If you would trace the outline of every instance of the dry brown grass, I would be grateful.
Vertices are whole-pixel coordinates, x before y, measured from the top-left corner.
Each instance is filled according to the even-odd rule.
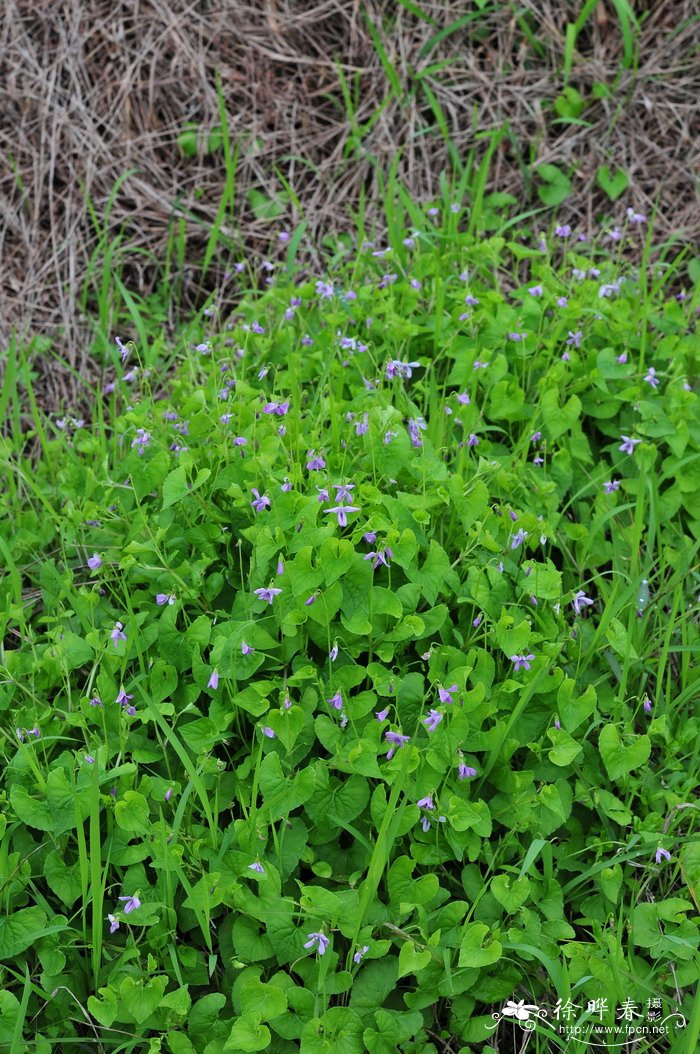
[[[493,4],[469,27],[448,36],[427,54],[421,51],[440,29],[476,7],[465,0],[418,0],[427,22],[390,0],[116,0],[5,0],[1,37],[0,180],[0,339],[5,346],[12,327],[26,337],[39,333],[54,337],[56,350],[75,371],[90,372],[88,328],[76,305],[96,239],[81,186],[101,213],[117,177],[132,167],[139,170],[124,181],[109,220],[111,234],[124,229],[123,251],[130,250],[129,281],[135,292],[148,293],[164,256],[175,196],[189,212],[185,302],[195,302],[200,292],[198,267],[221,194],[223,170],[220,154],[183,158],[175,140],[188,120],[208,130],[218,123],[215,71],[220,72],[234,140],[240,146],[235,222],[244,248],[267,252],[279,224],[256,219],[245,199],[248,187],[279,191],[278,170],[300,199],[288,223],[304,214],[311,238],[342,225],[364,189],[371,217],[381,215],[381,194],[375,166],[384,171],[400,145],[399,176],[420,200],[436,195],[439,173],[448,166],[447,150],[416,74],[422,74],[443,108],[456,149],[464,156],[475,144],[475,133],[510,124],[490,171],[489,188],[508,191],[527,203],[533,162],[575,166],[574,193],[559,213],[587,226],[612,209],[594,182],[599,165],[608,163],[628,169],[632,183],[617,212],[628,204],[647,212],[658,202],[657,233],[697,240],[700,224],[697,202],[699,73],[697,0],[673,0],[636,7],[649,10],[639,38],[639,66],[619,76],[621,42],[612,5],[603,3],[580,37],[571,83],[588,96],[594,81],[617,84],[613,98],[595,101],[585,113],[587,127],[552,123],[551,103],[561,89],[560,68],[566,23],[580,10],[581,3],[519,0],[516,8],[530,19],[543,54],[527,43],[510,3]],[[391,89],[367,28],[366,19],[378,27],[406,94],[402,101],[392,97],[360,146],[353,147],[337,66],[358,92],[357,122],[368,121]],[[52,407],[76,394],[68,371],[40,363],[44,403]],[[207,280],[215,281],[226,263],[221,259]]]

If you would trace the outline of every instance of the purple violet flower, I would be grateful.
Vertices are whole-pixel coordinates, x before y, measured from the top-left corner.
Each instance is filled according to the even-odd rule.
[[[110,923],[110,933],[116,932],[119,928],[120,924],[116,917],[112,914],[108,914],[107,918]]]
[[[513,537],[511,541],[511,549],[514,550],[518,548],[524,541],[528,536],[528,532],[520,528]]]
[[[386,756],[387,760],[391,760],[396,750],[402,748],[410,741],[410,737],[399,733],[387,730],[384,737],[388,743],[392,744]]]
[[[263,866],[258,859],[248,866],[249,869],[259,874],[266,874]]]
[[[122,640],[126,641],[126,636],[123,630],[123,624],[119,621],[117,621],[110,634],[113,644],[117,646],[118,641]]]
[[[516,656],[518,655],[511,656],[511,660],[514,664],[514,672],[518,672],[522,667],[528,672],[531,668],[531,663],[536,657],[532,654],[524,656]]]
[[[361,949],[354,953],[353,960],[356,964],[360,964],[363,958],[369,950],[369,946],[363,946]]]
[[[254,496],[254,500],[250,503],[257,513],[258,512],[262,511],[266,508],[269,508],[271,504],[270,498],[266,496],[261,496],[257,488],[250,488]]]
[[[603,488],[606,494],[610,494],[618,490],[621,485],[621,481],[617,480],[612,481],[608,481],[603,484]]]
[[[442,720],[444,716],[441,712],[434,709],[430,709],[427,717],[423,719],[423,723],[430,732],[434,732]]]
[[[339,689],[332,698],[325,700],[330,704],[337,710],[340,711],[343,705],[341,692]]]
[[[103,561],[101,556],[96,553],[87,560],[87,565],[91,571],[95,571],[99,569],[102,565]]]
[[[322,932],[314,932],[307,934],[308,939],[303,948],[310,949],[315,947],[320,957],[325,954],[327,948],[330,943],[330,939]]]
[[[593,605],[594,601],[586,596],[585,592],[583,590],[579,590],[574,595],[572,601],[572,605],[576,614],[580,614],[582,608]]]
[[[338,526],[343,527],[347,525],[347,513],[352,512],[360,511],[360,507],[347,506],[340,504],[337,506],[324,511],[324,514],[329,514],[336,515]]]
[[[219,683],[219,672],[215,669],[211,672],[207,687],[213,690],[217,690]]]
[[[261,588],[254,590],[255,595],[260,599],[266,601],[272,606],[275,597],[282,593],[282,589],[269,587],[271,588]]]
[[[640,439],[631,438],[625,435],[621,435],[622,443],[618,449],[623,452],[629,455],[633,455],[635,446],[643,441]]]
[[[125,904],[123,909],[124,914],[128,914],[138,909],[141,905],[141,903],[137,896],[121,896],[117,899]]]
[[[251,654],[255,652],[255,648],[248,645],[245,641],[241,641],[241,647],[242,655],[246,655]]]
[[[655,863],[660,864],[662,860],[671,861],[671,854],[665,848],[659,847],[656,852],[655,857]]]
[[[439,687],[438,691],[440,702],[447,704],[453,703],[452,695],[458,690],[458,684],[454,684],[448,688]]]
[[[309,459],[306,465],[307,470],[312,471],[321,471],[326,467],[326,463],[324,460],[322,455],[317,455],[314,449],[308,451],[307,456]]]

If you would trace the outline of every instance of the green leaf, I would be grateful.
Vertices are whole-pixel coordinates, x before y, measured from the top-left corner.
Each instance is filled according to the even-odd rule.
[[[575,741],[567,732],[562,729],[551,728],[546,732],[554,746],[548,751],[548,757],[555,765],[563,767],[568,766],[581,753],[583,749],[582,745]]]
[[[224,1054],[240,1054],[240,1052],[254,1052],[263,1050],[270,1044],[271,1034],[266,1025],[260,1023],[257,1017],[249,1014],[245,1014],[237,1018],[223,1047]]]
[[[596,692],[594,686],[588,686],[581,696],[576,693],[576,684],[573,679],[567,678],[562,682],[557,695],[557,704],[562,725],[570,734],[594,713],[596,706]]]
[[[146,835],[150,829],[149,818],[149,808],[146,798],[138,792],[127,790],[119,801],[115,805],[115,818],[119,827],[131,834]]]
[[[181,501],[189,492],[186,471],[184,465],[178,465],[164,480],[162,489],[163,497],[161,509],[164,510]]]
[[[458,962],[458,966],[473,968],[491,965],[500,959],[502,952],[502,946],[496,939],[485,943],[490,928],[482,923],[468,923],[463,928]]]
[[[90,1014],[101,1024],[106,1028],[110,1028],[116,1018],[118,1009],[117,998],[113,990],[108,987],[103,987],[98,990],[99,998],[93,995],[89,996],[87,1002],[87,1006]]]
[[[537,167],[537,173],[542,182],[537,189],[538,196],[543,203],[551,207],[559,206],[571,194],[573,189],[571,181],[565,173],[554,165],[550,164],[545,164]]]
[[[649,758],[651,751],[651,741],[647,735],[636,735],[631,737],[631,741],[626,746],[621,740],[616,727],[612,723],[604,726],[600,733],[598,743],[601,755],[610,779],[616,780],[644,764]]]
[[[47,921],[47,916],[41,908],[33,906],[21,909],[7,916],[0,916],[0,961],[11,959],[33,945],[41,937]]]
[[[166,977],[159,976],[146,980],[141,978],[126,977],[120,985],[119,994],[124,1007],[137,1024],[141,1024],[149,1018],[159,1006],[168,981]]]
[[[402,944],[399,956],[399,965],[398,978],[417,973],[424,969],[429,963],[431,959],[431,952],[426,949],[421,951],[417,949],[415,944],[412,940],[407,940]]]
[[[244,984],[241,990],[241,1004],[244,1015],[248,1015],[255,1018],[259,1021],[269,1021],[284,1013],[287,1009],[288,1003],[284,991],[272,984],[263,983],[257,979],[252,979]]]
[[[619,169],[613,173],[609,167],[606,165],[600,168],[597,173],[596,178],[597,183],[612,201],[617,200],[624,192],[629,184],[629,174],[623,169]]]
[[[491,892],[497,901],[511,914],[517,912],[526,901],[530,893],[530,884],[529,879],[525,877],[512,880],[509,876],[501,874],[494,877],[491,883]]]

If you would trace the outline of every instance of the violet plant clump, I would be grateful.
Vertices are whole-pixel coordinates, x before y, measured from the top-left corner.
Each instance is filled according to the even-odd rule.
[[[286,218],[271,240],[301,253],[298,270],[251,258],[231,266],[226,295],[215,293],[168,350],[177,368],[161,377],[154,350],[127,338],[131,319],[116,319],[105,402],[93,418],[41,429],[41,444],[2,448],[4,488],[0,488],[0,716],[3,722],[3,897],[0,936],[6,1042],[42,1051],[109,1038],[198,1054],[232,1050],[434,1052],[448,1035],[453,1049],[492,1049],[494,1013],[509,1000],[551,1008],[569,997],[581,1007],[648,1002],[690,1020],[698,981],[697,816],[700,484],[700,411],[697,346],[698,288],[689,269],[681,298],[671,269],[648,280],[625,261],[630,238],[643,238],[644,214],[623,211],[597,233],[551,219],[543,229],[469,234],[469,210],[446,199],[393,224],[389,238],[332,252],[321,269]],[[154,321],[154,347],[168,341]]]

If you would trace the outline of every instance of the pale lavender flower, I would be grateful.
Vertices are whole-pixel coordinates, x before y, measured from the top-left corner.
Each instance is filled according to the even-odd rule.
[[[243,655],[251,654],[255,652],[255,648],[248,645],[245,641],[241,641],[241,650]]]
[[[379,722],[386,720],[389,713],[389,708],[388,706],[382,710],[375,713],[375,717]]]
[[[417,801],[416,804],[419,808],[430,810],[434,810],[435,807],[432,795],[428,795],[423,798]]]
[[[479,299],[470,294],[465,296],[464,301],[467,305],[472,306],[477,306],[479,303]]]
[[[292,490],[292,484],[286,476],[285,476],[281,485],[281,491],[288,492]]]
[[[581,613],[582,608],[593,605],[594,601],[586,596],[585,592],[583,590],[579,590],[573,595],[572,604],[574,610],[577,615]]]
[[[276,733],[272,728],[268,726],[264,726],[262,729],[263,734],[268,738],[272,739],[276,738]]]
[[[357,436],[363,435],[367,434],[368,430],[368,420],[369,416],[368,413],[365,413],[360,421],[355,422],[355,431]]]
[[[452,696],[458,689],[458,684],[454,684],[448,688],[438,687],[438,694],[441,703],[451,704],[453,701]]]
[[[258,334],[265,334],[265,329],[255,320],[251,323],[250,328],[251,332]]]
[[[338,526],[343,527],[347,525],[347,513],[352,512],[360,511],[360,507],[346,506],[341,504],[337,506],[324,511],[324,514],[329,514],[336,515]]]
[[[642,224],[646,222],[646,216],[640,213],[636,213],[632,208],[628,207],[627,210],[627,215],[628,221],[637,225]]]
[[[626,454],[631,455],[634,453],[634,447],[643,441],[640,439],[631,438],[625,435],[621,435],[622,443],[618,449]]]
[[[458,776],[460,780],[469,779],[477,776],[477,770],[469,766],[462,760],[461,760],[458,766]]]
[[[121,896],[117,899],[125,904],[123,909],[124,914],[128,914],[138,909],[141,905],[141,903],[137,896]]]
[[[101,556],[96,553],[87,560],[87,566],[93,571],[98,570],[102,565],[103,561]]]
[[[412,377],[413,369],[419,368],[421,364],[417,362],[413,362],[405,363],[399,360],[390,360],[385,367],[386,378],[390,379],[396,376],[400,376],[406,379]]]
[[[361,949],[354,953],[353,960],[356,964],[360,964],[363,958],[369,950],[369,946],[363,946]]]
[[[610,494],[618,490],[621,485],[621,481],[617,480],[604,482],[603,487],[606,494]]]
[[[159,606],[163,606],[167,604],[171,606],[175,603],[176,599],[175,594],[168,594],[158,593],[155,598],[156,604]]]
[[[463,405],[468,405],[472,402],[469,395],[466,391],[457,394],[456,397],[458,402]]]
[[[339,689],[335,694],[335,695],[325,701],[332,705],[336,710],[340,711],[343,705],[341,693]]]
[[[541,439],[542,435],[542,431],[535,431],[530,438],[530,442],[533,443],[537,442]]]
[[[656,388],[659,384],[659,380],[656,376],[656,371],[653,367],[649,367],[647,374],[644,378],[644,381],[649,384],[652,388]]]
[[[329,658],[332,663],[337,659],[339,652],[338,644],[334,643],[329,653]]]
[[[110,634],[113,643],[116,647],[118,641],[122,640],[126,641],[126,636],[123,630],[123,624],[119,621],[117,621]]]
[[[314,593],[306,599],[305,604],[305,606],[309,606],[313,605],[316,601],[318,593]]]
[[[565,225],[559,225],[555,227],[554,234],[559,237],[566,238],[570,236],[572,232],[571,227],[567,224]]]
[[[327,488],[321,488],[317,487],[318,495],[317,502],[322,503],[330,500],[329,496],[329,492]]]
[[[566,341],[567,345],[575,346],[577,348],[581,348],[582,330],[575,331],[577,332],[568,331],[568,337]]]
[[[355,484],[349,483],[345,484],[333,484],[336,493],[335,497],[336,501],[352,500],[352,496],[349,492],[355,489]]]
[[[116,932],[119,928],[120,924],[118,920],[114,915],[108,914],[107,918],[110,923],[110,933]]]
[[[269,508],[271,504],[270,498],[266,496],[261,496],[257,488],[251,488],[251,491],[254,495],[254,500],[250,503],[257,513],[258,512],[262,511],[266,508]]]
[[[643,701],[643,708],[645,712],[650,713],[652,709],[652,705],[651,701],[647,698]]]
[[[532,654],[524,656],[516,656],[518,655],[511,656],[511,660],[514,664],[514,672],[518,672],[522,667],[528,672],[531,668],[531,663],[536,657]]]
[[[219,672],[215,669],[211,672],[207,687],[213,690],[217,690],[219,683]]]
[[[249,869],[259,874],[266,874],[263,866],[258,859],[248,866]]]
[[[390,730],[385,733],[385,739],[388,743],[392,744],[386,756],[387,760],[391,760],[396,750],[402,748],[410,741],[410,737]]]
[[[310,459],[307,461],[306,468],[310,471],[320,471],[326,467],[326,463],[321,454],[317,455],[314,449],[308,451],[307,456]]]
[[[121,686],[116,698],[115,702],[120,705],[127,706],[129,702],[133,699],[133,694],[127,694],[123,686]]]
[[[173,789],[171,787],[167,788],[164,794],[164,801],[169,802],[172,797],[173,793]]]
[[[427,716],[423,721],[424,724],[430,732],[434,732],[442,720],[444,716],[441,712],[434,709],[430,709]]]
[[[617,356],[616,360],[618,364],[626,364],[628,360],[628,355],[626,351]]]
[[[93,764],[95,763],[95,759],[93,756],[89,755],[85,755],[84,758],[85,762],[89,764]]]
[[[322,932],[314,932],[307,934],[308,939],[304,946],[307,950],[315,947],[320,957],[324,955],[328,946],[330,943],[330,939]]]
[[[558,298],[556,302],[558,307],[563,308],[568,307],[568,298],[562,296]]]
[[[469,447],[473,447],[480,444],[480,439],[476,434],[472,433],[468,436],[467,445]]]
[[[280,558],[277,563],[276,574],[280,577],[284,572],[284,564],[282,559]]]
[[[138,452],[141,456],[152,440],[151,434],[141,427],[137,429],[136,438],[131,442],[131,447],[138,447]]]
[[[282,589],[270,587],[268,588],[261,588],[254,590],[255,595],[260,599],[266,601],[271,605],[273,604],[274,598],[282,592]]]
[[[115,341],[120,352],[121,362],[124,363],[128,357],[129,353],[129,349],[122,341],[119,337],[115,337]]]
[[[513,537],[511,541],[511,549],[514,550],[518,548],[524,541],[528,536],[528,532],[520,528]]]
[[[543,294],[543,286],[538,284],[528,289],[529,294],[534,297],[541,297]]]
[[[95,707],[99,706],[103,706],[101,699],[97,696],[93,696],[89,701],[89,705]]]
[[[291,236],[289,232],[285,230],[279,232],[278,237],[278,242],[285,243],[289,242]]]
[[[655,863],[660,864],[662,860],[671,861],[671,854],[665,848],[659,847],[656,852],[655,857]]]

